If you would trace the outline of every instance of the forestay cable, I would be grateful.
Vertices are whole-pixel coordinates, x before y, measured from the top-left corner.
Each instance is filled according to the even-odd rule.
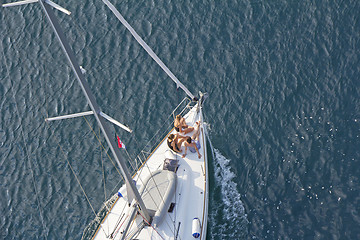
[[[177,85],[177,89],[179,87],[183,89],[188,96],[193,100],[197,100],[197,99],[176,77],[168,68],[159,58],[153,51],[143,40],[130,25],[124,18],[116,8],[107,0],[102,0],[109,8],[115,15],[119,20],[130,32],[137,41],[147,52],[158,64]]]

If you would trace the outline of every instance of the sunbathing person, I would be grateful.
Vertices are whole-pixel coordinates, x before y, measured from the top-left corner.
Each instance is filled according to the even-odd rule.
[[[177,134],[171,134],[168,136],[167,143],[169,148],[174,151],[179,153],[183,152],[181,150],[181,146],[184,141],[185,141],[185,137],[180,136]]]
[[[177,132],[184,134],[186,134],[194,130],[194,128],[193,127],[189,127],[186,123],[185,119],[180,115],[177,115],[174,121],[174,127]]]
[[[200,155],[199,150],[201,146],[200,147],[200,142],[197,140],[192,140],[192,138],[190,137],[186,137],[186,141],[184,141],[185,151],[183,155],[182,154],[183,159],[186,155],[187,153],[187,149],[188,147],[190,151],[194,153],[197,152],[198,154],[198,158],[201,158],[201,153]]]

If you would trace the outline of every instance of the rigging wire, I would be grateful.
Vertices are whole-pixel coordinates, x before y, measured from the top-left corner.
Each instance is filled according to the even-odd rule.
[[[96,217],[96,213],[86,193],[82,185],[73,168],[71,164],[70,163],[68,158],[66,158],[67,163],[71,170],[81,189],[93,212]],[[63,154],[65,156],[66,156],[65,153],[62,148],[59,142],[57,141],[58,146],[60,150]],[[50,127],[49,130],[51,130]]]
[[[155,184],[156,187],[159,195],[160,196],[162,201],[164,202],[163,196],[161,194],[157,184],[156,185],[155,179],[154,179],[151,171],[147,163],[147,161],[145,161],[144,164],[148,169],[149,172],[151,176],[151,178]],[[158,207],[159,209],[159,206],[153,197],[149,192],[148,194],[155,205],[157,209]],[[138,173],[138,178],[141,182],[143,185],[143,186],[145,185],[143,180],[144,179],[140,178],[141,172],[142,172],[144,168],[141,168],[139,175]],[[171,229],[171,228],[168,223],[167,221],[166,223],[170,229]],[[171,216],[169,216],[171,220]],[[174,230],[175,232],[175,229]]]
[[[174,230],[174,239],[176,239],[176,216],[177,218],[176,214],[177,212],[175,209],[174,216],[173,224]],[[177,188],[177,183],[175,186],[175,205],[177,208],[177,200],[176,202],[177,198],[177,193],[178,195]],[[179,102],[179,89],[177,86],[177,102]],[[173,126],[175,122],[175,117],[176,117],[174,113],[176,111],[173,111],[173,115],[174,119]],[[180,160],[178,160],[178,154],[176,154],[176,160],[180,162]]]
[[[49,231],[48,230],[44,221],[43,213],[42,213],[40,200],[38,191],[35,184],[35,179],[33,167],[30,160],[27,147],[25,143],[24,145],[25,153],[29,161],[33,184],[37,201],[36,200],[38,207],[41,221],[45,231]],[[83,193],[95,216],[96,216],[96,213],[83,187],[73,168],[61,146],[59,142],[60,141],[56,141],[59,148],[62,153],[66,159],[67,163],[80,187]],[[16,101],[13,84],[10,78],[9,69],[6,59],[2,42],[1,43],[2,55],[3,55],[5,66],[6,66],[7,76],[10,79],[11,87],[10,87],[15,104],[17,116],[18,116],[18,119],[21,119],[20,116],[18,105]],[[23,129],[22,124],[20,124],[20,128],[21,134],[23,139],[26,139],[24,134],[24,130]],[[50,127],[49,124],[46,124],[47,128],[52,132]],[[48,106],[48,103],[47,98],[45,98],[46,106]],[[48,112],[46,110],[46,117],[48,116]],[[11,42],[11,43],[15,49],[15,45]],[[46,238],[47,240],[47,236],[45,236]],[[39,101],[38,97],[37,100]],[[45,92],[46,94],[46,89]]]
[[[161,194],[157,184],[156,183],[153,177],[150,169],[147,163],[147,160],[145,160],[142,166],[146,165],[145,166],[147,167],[152,179],[154,182],[156,186],[158,193],[160,196],[163,202],[164,202],[163,196]],[[166,223],[171,231],[172,231],[175,237],[176,231],[176,222],[175,218],[174,221],[170,215],[169,216],[169,217],[171,221],[174,225],[174,228],[175,229],[171,230],[172,229],[167,221]],[[143,186],[144,184],[143,179],[139,177],[140,176],[142,171],[145,168],[141,167],[140,173],[138,175],[138,179],[142,182]],[[149,192],[149,195],[153,202],[157,207],[157,208],[159,207],[151,194]],[[181,104],[183,102],[189,98],[184,98],[184,100],[175,108],[177,109]],[[128,156],[131,161],[131,158],[127,150],[125,149]],[[188,107],[189,103],[185,106],[184,110],[180,111],[182,112]],[[157,132],[152,139],[158,134],[161,128],[157,131]],[[137,143],[139,145],[135,135],[134,134],[134,139]],[[167,120],[163,125],[164,126],[168,120],[172,115],[170,115]],[[130,161],[130,165],[131,164],[133,168],[133,166]],[[94,131],[92,132],[96,135]],[[91,128],[90,124],[89,127]],[[168,128],[169,130],[169,127]],[[176,199],[175,200],[176,202]]]
[[[124,179],[118,168],[116,166],[108,152],[106,150],[99,137],[95,132],[93,128],[91,126],[89,122],[85,116],[83,116],[83,117],[91,130],[98,141],[102,148],[106,153],[107,156],[117,171],[118,173],[122,178],[123,181]]]
[[[125,149],[126,152],[129,158],[129,162],[132,167],[132,168],[136,170],[138,168],[134,168],[134,167],[131,160],[133,160],[132,159],[129,154],[127,150]],[[152,180],[154,181],[157,188],[159,194],[163,202],[165,201],[161,195],[160,190],[159,190],[157,185],[152,175],[151,176]],[[177,82],[177,99],[179,99],[179,87],[182,87],[178,85],[178,83]],[[149,140],[149,142],[144,146],[147,146],[159,132],[161,128],[160,128],[156,134],[155,134],[153,138]],[[176,223],[174,222],[176,221],[175,219],[173,220],[174,226],[174,236],[175,234],[175,227]],[[145,166],[146,165],[151,175],[151,172],[148,165],[147,164],[145,160]],[[155,205],[157,205],[150,193],[149,194]],[[134,133],[134,138],[136,143],[139,145],[139,144],[137,140],[135,135]],[[144,184],[141,178],[139,176],[140,181]],[[179,105],[186,99],[188,98],[185,98]],[[80,25],[79,29],[80,27],[83,31],[83,29]],[[167,121],[163,124],[163,126],[165,125]],[[172,114],[174,115],[174,110]],[[176,199],[175,197],[175,201],[176,203]],[[78,27],[77,24],[76,27]],[[170,118],[169,116],[168,120]],[[143,165],[144,163],[144,162],[142,163]],[[141,172],[143,169],[142,167],[142,169]],[[178,100],[177,102],[179,102]]]
[[[105,150],[105,148],[101,141],[99,136],[96,134],[94,130],[91,126],[89,122],[86,118],[87,117],[83,116],[92,132],[97,139],[101,147]],[[121,180],[118,184],[124,181],[124,179],[122,175],[119,171],[114,163],[111,158],[107,151],[105,151],[107,156],[114,166],[118,173],[122,178],[122,181]],[[117,221],[118,222],[120,221],[121,223],[121,214],[120,214]],[[100,224],[100,227],[104,230],[102,226]],[[120,227],[119,229],[120,229],[124,222],[123,222]],[[125,207],[125,205],[122,211],[123,212]],[[116,187],[115,185],[115,187],[112,192],[113,192]],[[130,157],[128,153],[127,153],[129,157]],[[114,232],[116,229],[115,227]],[[115,232],[111,233],[114,234],[114,233]],[[106,199],[105,200],[106,202]]]
[[[182,88],[187,95],[192,99],[196,99],[192,93],[184,86],[168,68],[159,58],[153,51],[143,40],[137,33],[130,25],[115,7],[107,0],[103,0],[104,4],[105,3],[118,19],[129,31],[136,40],[144,49],[153,59],[166,73],[176,84],[178,88],[179,87]]]
[[[32,164],[28,153],[29,151],[25,142],[24,143],[24,148],[26,157],[28,161],[30,167],[33,185],[35,193],[36,200],[39,211],[41,222],[45,230],[45,232],[49,232],[46,226],[41,208],[41,205],[38,190],[36,187],[35,180],[34,172]],[[10,81],[10,87],[12,95],[12,97],[15,103],[16,113],[18,119],[21,119],[19,110],[18,105],[16,100],[12,81],[11,81],[9,68],[6,59],[2,42],[1,40],[1,48],[6,70],[6,76]],[[20,124],[20,130],[22,137],[22,139],[26,139],[24,133],[24,132],[21,122]],[[45,237],[47,240],[47,236],[45,233]]]
[[[147,163],[147,159],[146,159],[143,164],[143,166],[146,166],[150,174],[152,179],[154,182],[157,189],[158,193],[160,196],[162,201],[164,202],[163,196],[161,194],[157,184],[156,184],[155,180],[152,175],[151,171]],[[169,217],[171,221],[173,224],[173,231],[168,222],[166,222],[166,223],[171,231],[172,231],[175,237],[176,233],[176,212],[175,214],[175,218],[173,219],[170,214]],[[176,107],[172,113],[167,119],[162,126],[164,126],[168,121],[179,106],[188,98],[184,98],[184,100]],[[181,112],[182,113],[188,107],[191,102],[189,102]],[[157,203],[156,203],[150,193],[149,194],[150,196],[155,205],[158,207]],[[145,167],[141,167],[140,173],[137,175],[140,176],[142,171],[144,168]],[[175,205],[176,203],[176,184],[175,186]],[[152,139],[159,133],[161,128],[157,131],[157,132]],[[139,176],[138,179],[144,184],[141,178]],[[178,160],[178,156],[176,153],[176,160]],[[165,132],[168,132],[169,127],[170,128],[169,126]],[[136,142],[137,142],[136,138],[134,138]]]
[[[107,200],[106,187],[106,181],[105,176],[104,163],[102,155],[103,149],[102,150],[101,145],[99,145],[100,149],[100,154],[101,152],[100,156],[102,165],[102,172],[104,187],[104,194],[105,200],[104,198],[105,202]],[[99,135],[101,134],[101,130],[99,128]]]
[[[158,188],[157,184],[155,183],[156,186],[158,190],[160,197],[161,195],[162,201],[164,201],[162,197]],[[145,164],[147,167],[151,175],[151,172],[149,168],[149,167],[145,161]],[[133,169],[137,169],[135,168],[134,168],[131,161],[129,161],[129,162]],[[126,152],[128,156],[130,159],[131,160],[129,153],[128,153],[126,149]],[[152,176],[151,176],[154,182],[155,182],[155,181]],[[174,230],[175,228],[175,221],[174,223]],[[136,137],[135,140],[137,143]],[[94,131],[95,137],[96,135]],[[178,88],[177,89],[178,91]],[[178,94],[177,95],[178,97]],[[155,135],[156,137],[156,134]],[[141,180],[142,182],[142,179]],[[155,201],[154,202],[155,204]]]
[[[73,174],[81,189],[85,197],[95,216],[96,216],[96,213],[93,206],[92,205],[81,183],[72,166],[68,158],[67,158],[65,153],[61,146],[59,141],[57,139],[56,141],[56,142],[59,148],[67,162],[67,163]],[[46,125],[49,131],[50,130],[52,132],[51,130],[50,123],[46,121]],[[46,110],[46,116],[48,116],[48,112]],[[46,96],[45,99],[47,99]],[[54,138],[56,139],[58,138]]]
[[[32,180],[34,188],[41,221],[45,231],[49,231],[48,230],[44,221],[39,195],[39,193],[36,187],[35,183],[35,179],[33,167],[30,160],[27,147],[25,143],[24,145],[25,153],[29,162],[32,178]],[[84,189],[69,160],[66,156],[59,142],[57,140],[57,144],[60,150],[66,159],[67,163],[80,187],[85,197],[95,216],[96,216],[96,213]],[[1,41],[2,50],[3,49],[2,53],[7,72],[7,77],[10,79],[12,96],[14,100],[16,108],[18,119],[21,119],[20,116],[18,105],[16,101],[14,90],[12,82],[10,78],[9,70],[5,55],[3,45]],[[116,166],[113,162],[111,158],[107,152],[107,155],[113,164],[115,168],[121,177],[123,178]],[[23,137],[21,138],[25,139],[24,131],[22,126],[20,123],[20,130]],[[45,104],[48,109],[48,102],[46,97],[45,100]],[[52,132],[50,127],[49,124],[46,124],[47,128]],[[84,117],[86,121],[90,127],[91,130],[93,130],[88,122],[85,117]],[[103,149],[105,149],[99,139],[98,139]],[[106,188],[104,188],[105,194],[105,201],[106,199]],[[46,110],[46,117],[48,116],[48,112]],[[46,87],[45,89],[45,95],[46,93]],[[104,187],[105,185],[105,181],[104,182]],[[105,177],[103,174],[104,178],[105,180]],[[47,236],[45,236],[46,238],[47,240]],[[14,46],[13,42],[12,45]]]
[[[177,109],[186,101],[188,101],[185,108],[179,113],[182,114],[185,110],[191,103],[191,99],[190,99],[187,97],[185,97],[175,108],[173,111],[167,118],[164,122],[159,128],[153,136],[145,145],[145,147],[139,152],[146,152],[145,150],[146,146],[147,146],[156,138],[154,137],[158,137],[160,134],[161,129],[163,129],[165,125],[168,125],[169,120],[173,115],[173,114],[176,110]],[[171,125],[165,129],[163,134],[167,134],[170,130],[172,128]],[[137,145],[140,146],[140,144],[137,140],[135,134],[134,136],[134,140],[135,140]],[[173,120],[172,123],[173,125]]]
[[[70,162],[61,146],[59,142],[57,141],[58,146],[60,150],[65,157],[68,165],[70,168],[80,187],[90,206],[94,214],[96,215],[96,213],[83,187]],[[31,162],[30,163],[30,164],[34,186],[35,191],[37,198],[38,205],[40,213],[40,214],[44,228],[47,230],[46,225],[45,225],[41,210],[41,206],[38,194],[38,192],[35,185],[35,181],[34,174]],[[94,131],[85,117],[84,118],[93,132],[99,142],[101,147],[105,150],[105,148],[100,140]],[[103,176],[104,182],[104,189],[105,201],[106,199],[106,187],[103,162],[103,158],[102,161]],[[120,176],[122,176],[116,166],[113,162],[107,151],[105,151],[109,159],[110,159]],[[17,113],[18,117],[20,117],[18,107],[16,102],[14,93],[12,88],[13,97],[15,101],[16,105]],[[28,160],[30,160],[29,158],[28,151],[26,145],[25,146],[25,150]],[[21,126],[21,131],[24,139],[24,133],[22,128]],[[149,170],[150,171],[148,164],[145,161],[145,164]],[[51,127],[49,127],[49,124],[46,124],[49,130],[51,130]],[[160,193],[159,188],[158,191],[162,199],[162,201],[164,201]],[[8,73],[8,77],[9,75],[9,71],[7,65],[6,65]],[[127,155],[130,157],[128,152],[126,151]],[[132,165],[133,169],[137,168],[134,168],[131,162],[129,163]],[[6,63],[6,59],[4,57],[5,61],[5,65]],[[46,100],[46,104],[48,107],[48,104]],[[174,223],[174,230],[175,228],[175,221]],[[102,157],[102,151],[101,153],[101,159]],[[157,188],[158,188],[156,183],[155,183]],[[48,116],[48,112],[46,112],[47,114]],[[3,54],[4,56],[4,51]],[[157,135],[156,133],[155,136]],[[136,142],[136,137],[135,140]],[[155,229],[154,230],[157,232]]]
[[[143,219],[148,225],[152,227],[152,228],[161,238],[165,240],[165,239],[151,224],[145,219],[147,218],[143,218],[145,217],[139,212],[139,213]]]
[[[106,209],[106,211],[108,211],[108,207],[106,203],[107,199],[106,188],[106,182],[105,175],[104,164],[104,160],[102,155],[103,153],[103,148],[102,150],[101,145],[99,145],[100,151],[100,155],[102,167],[102,173],[104,188],[104,200],[105,204],[104,205]],[[99,128],[99,135],[101,134],[101,130]],[[108,224],[107,228],[108,226],[108,232],[110,231],[109,226]]]

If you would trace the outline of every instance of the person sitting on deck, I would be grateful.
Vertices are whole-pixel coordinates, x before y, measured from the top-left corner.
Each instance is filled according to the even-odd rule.
[[[174,121],[174,127],[177,132],[184,134],[186,134],[194,130],[194,128],[193,127],[189,127],[186,123],[185,119],[180,115],[177,115]]]
[[[192,140],[192,138],[191,137],[187,137],[185,143],[184,141],[185,151],[183,155],[182,154],[183,159],[185,157],[187,152],[187,148],[189,148],[190,152],[194,153],[197,152],[198,154],[198,158],[201,158],[201,153],[200,155],[199,150],[201,146],[200,147],[200,142],[197,140]]]
[[[179,136],[179,134],[171,134],[168,136],[167,143],[169,148],[174,151],[180,153],[182,152],[181,149],[182,142],[185,141],[185,137]]]
[[[200,131],[200,121],[198,121],[195,123],[194,132],[191,138],[190,137],[186,137],[186,141],[184,143],[185,149],[185,153],[181,156],[184,157],[185,157],[187,152],[187,148],[189,148],[190,152],[194,153],[197,152],[198,154],[198,158],[201,158],[201,154],[199,153],[200,145],[199,139]]]

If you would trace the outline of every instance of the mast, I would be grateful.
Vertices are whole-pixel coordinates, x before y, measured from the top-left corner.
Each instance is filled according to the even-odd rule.
[[[49,5],[53,6],[53,4],[49,4],[50,0],[38,0],[47,17],[50,22],[53,29],[56,35],[78,81],[82,89],[85,96],[106,140],[121,171],[125,180],[128,197],[134,197],[137,203],[137,207],[147,222],[150,222],[150,216],[133,181],[125,162],[123,158],[121,157],[120,152],[116,145],[115,141],[110,139],[111,134],[108,128],[104,117],[102,116],[100,108],[95,99],[90,89],[88,84],[83,75],[79,65],[76,60],[75,56],[52,10]],[[35,2],[37,0],[26,0],[28,1],[17,2],[23,4]],[[131,198],[127,201],[131,202]]]
[[[108,128],[105,120],[100,114],[100,108],[97,103],[89,87],[87,82],[84,78],[79,65],[76,60],[74,54],[71,49],[65,36],[52,10],[48,5],[44,3],[44,0],[39,0],[39,2],[46,14],[58,39],[59,40],[64,51],[79,82],[84,94],[86,97],[89,104],[110,148],[120,168],[125,180],[128,192],[128,196],[134,196],[139,206],[140,211],[148,222],[150,222],[150,216],[133,181],[128,169],[123,158],[121,157],[120,152],[116,145],[114,141],[109,138],[111,134]]]

